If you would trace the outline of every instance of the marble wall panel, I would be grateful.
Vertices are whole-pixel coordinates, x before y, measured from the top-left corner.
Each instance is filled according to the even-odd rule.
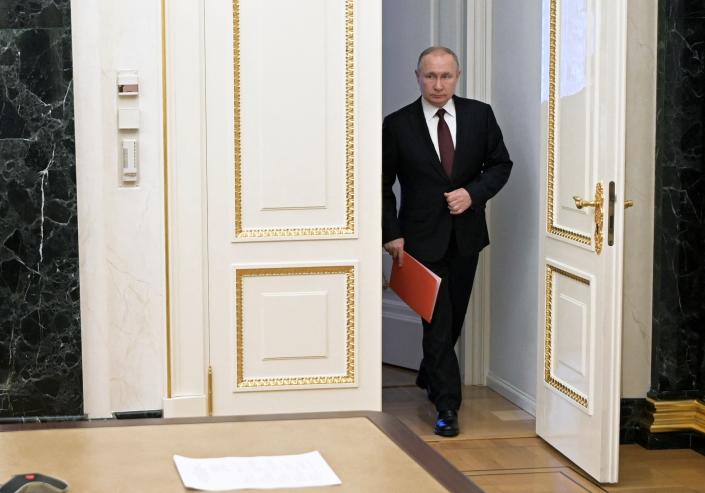
[[[653,335],[651,389],[648,396],[660,399],[684,399],[705,396],[705,260],[705,0],[659,0],[658,55],[654,248]]]
[[[79,314],[78,256],[70,19],[69,0],[5,0],[0,5],[0,417],[82,414],[81,337]]]
[[[627,399],[644,398],[650,387],[651,367],[653,243],[656,105],[657,18],[658,3],[652,0],[627,0],[627,51],[625,137],[625,198],[634,200],[635,206],[626,210],[624,220],[623,327],[622,354],[622,397]]]

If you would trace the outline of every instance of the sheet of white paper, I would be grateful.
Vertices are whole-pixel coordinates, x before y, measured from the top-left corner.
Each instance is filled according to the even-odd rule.
[[[238,489],[262,489],[310,487],[342,484],[340,480],[318,451],[295,455],[275,456],[232,457],[197,459],[174,455],[174,461],[185,487],[206,491],[220,491]]]

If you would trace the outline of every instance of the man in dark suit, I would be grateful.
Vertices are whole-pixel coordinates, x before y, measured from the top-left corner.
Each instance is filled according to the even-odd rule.
[[[383,128],[383,247],[401,265],[404,249],[442,278],[438,296],[431,323],[423,322],[423,357],[416,384],[425,389],[438,411],[434,432],[442,436],[456,436],[459,432],[457,413],[462,400],[460,371],[454,348],[460,335],[471,291],[479,253],[489,242],[484,212],[487,201],[499,191],[508,179],[512,164],[499,127],[489,105],[454,95],[460,72],[457,56],[447,47],[432,47],[421,52],[415,72],[422,95],[415,102],[385,117]],[[392,187],[397,177],[401,187],[401,202],[397,216],[396,199]]]

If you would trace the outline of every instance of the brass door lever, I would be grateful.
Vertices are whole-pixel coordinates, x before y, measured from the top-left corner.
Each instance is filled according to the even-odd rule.
[[[590,201],[580,198],[582,197],[577,196],[573,196],[573,200],[575,201],[575,204],[578,209],[582,209],[585,207],[596,207],[602,204],[596,200],[594,201]]]
[[[595,190],[595,197],[593,201],[586,200],[578,196],[573,196],[577,209],[582,209],[586,207],[590,207],[594,208],[594,220],[595,224],[594,243],[595,251],[598,256],[601,253],[603,244],[603,223],[604,215],[603,211],[604,199],[604,188],[602,182],[597,182]]]

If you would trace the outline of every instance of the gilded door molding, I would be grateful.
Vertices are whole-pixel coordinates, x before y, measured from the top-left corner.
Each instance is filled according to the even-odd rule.
[[[548,98],[548,127],[547,166],[547,232],[565,239],[585,245],[592,245],[592,237],[555,225],[555,202],[556,174],[557,165],[555,157],[556,141],[556,122],[557,110],[556,106],[558,61],[557,54],[559,36],[557,23],[559,0],[550,0],[549,41],[549,75]]]
[[[545,280],[545,297],[546,301],[545,314],[544,349],[544,381],[553,388],[565,396],[581,406],[587,409],[589,404],[587,397],[578,392],[556,378],[553,374],[553,336],[554,332],[553,319],[553,311],[554,275],[561,275],[590,287],[590,280],[546,263]]]
[[[355,285],[355,267],[351,265],[337,266],[296,267],[264,268],[236,268],[235,273],[236,339],[236,358],[235,381],[237,389],[298,386],[355,384],[356,378],[355,302],[356,298]],[[345,373],[341,375],[323,375],[288,377],[262,378],[248,378],[245,373],[245,362],[246,343],[244,321],[244,279],[256,277],[291,276],[310,276],[313,275],[345,275]]]
[[[334,226],[278,228],[245,228],[243,224],[243,198],[241,114],[241,86],[240,82],[242,70],[240,53],[240,0],[233,0],[233,72],[234,90],[233,94],[234,128],[234,161],[235,235],[236,239],[263,239],[267,238],[312,239],[323,236],[351,236],[355,234],[355,174],[355,70],[354,25],[354,0],[345,0],[345,51],[344,55],[345,59],[345,210],[344,225]]]

